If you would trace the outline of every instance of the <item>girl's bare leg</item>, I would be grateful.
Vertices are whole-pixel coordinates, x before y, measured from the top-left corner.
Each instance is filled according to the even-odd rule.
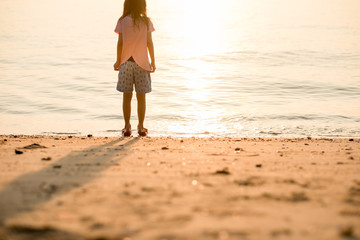
[[[144,127],[143,125],[144,123],[146,108],[146,98],[144,93],[136,93],[137,101],[138,120],[139,121],[138,126],[138,130],[142,131]]]
[[[125,124],[126,131],[127,130],[131,130],[130,118],[131,114],[131,107],[132,93],[124,93],[123,96],[123,113]]]

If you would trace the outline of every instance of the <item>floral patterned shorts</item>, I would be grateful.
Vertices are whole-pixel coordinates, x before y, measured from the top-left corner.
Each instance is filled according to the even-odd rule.
[[[138,66],[135,62],[131,61],[127,61],[121,65],[119,69],[117,88],[117,90],[121,92],[128,93],[133,92],[133,85],[135,85],[135,89],[136,93],[147,93],[151,92],[151,80],[150,73],[147,71]]]

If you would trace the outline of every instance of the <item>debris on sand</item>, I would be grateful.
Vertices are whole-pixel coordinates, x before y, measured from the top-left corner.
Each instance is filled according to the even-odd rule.
[[[15,154],[19,154],[17,155],[22,154],[23,154],[23,151],[16,149],[15,150]]]
[[[223,175],[230,175],[231,174],[228,168],[226,167],[220,170],[218,170],[214,173],[216,174]]]
[[[303,192],[293,192],[290,197],[287,198],[288,201],[292,202],[296,202],[309,201],[309,197]]]
[[[278,201],[295,202],[303,202],[308,201],[310,200],[308,196],[303,192],[292,192],[290,196],[282,195],[277,195],[269,193],[266,193],[262,194],[262,198],[274,200]]]
[[[239,180],[235,181],[236,184],[242,186],[259,186],[264,184],[265,182],[265,180],[259,177],[253,176],[248,178],[247,178],[243,180]]]
[[[244,151],[244,149],[239,147],[237,147],[236,149],[235,147],[235,152],[239,152]]]
[[[44,146],[39,145],[41,144],[33,143],[35,144],[28,145],[22,148],[25,149],[32,149],[43,148],[47,148]]]
[[[342,227],[339,232],[340,236],[345,237],[353,237],[354,235],[354,231],[352,226],[344,226],[346,227]]]
[[[41,226],[23,225],[12,225],[14,226],[10,226],[9,229],[10,230],[13,232],[27,234],[36,234],[44,233],[55,232],[55,231],[52,227],[48,226]]]

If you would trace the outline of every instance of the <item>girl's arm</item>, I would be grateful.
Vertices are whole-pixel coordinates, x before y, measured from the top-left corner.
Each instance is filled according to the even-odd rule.
[[[117,46],[117,60],[115,64],[114,65],[114,70],[117,71],[119,70],[121,60],[122,46],[123,44],[122,33],[119,33],[119,36]]]
[[[149,52],[151,60],[151,72],[155,72],[156,67],[155,62],[154,47],[152,39],[152,34],[153,33],[149,32],[147,34],[147,45]]]

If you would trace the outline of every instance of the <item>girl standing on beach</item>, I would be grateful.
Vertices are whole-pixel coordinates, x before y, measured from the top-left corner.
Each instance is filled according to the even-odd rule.
[[[124,5],[123,14],[118,21],[115,30],[118,34],[117,53],[117,60],[114,66],[114,70],[119,72],[118,77],[117,90],[123,93],[123,113],[125,126],[122,130],[122,136],[131,136],[131,126],[130,122],[131,110],[131,103],[133,88],[133,84],[135,87],[137,101],[138,125],[137,129],[140,136],[146,136],[148,131],[144,126],[145,113],[146,109],[146,101],[145,94],[151,92],[151,81],[150,72],[154,72],[156,68],[155,65],[154,48],[152,38],[152,32],[155,30],[151,21],[147,16],[146,11],[146,0],[125,0]],[[150,64],[148,57],[148,51],[152,62]]]

